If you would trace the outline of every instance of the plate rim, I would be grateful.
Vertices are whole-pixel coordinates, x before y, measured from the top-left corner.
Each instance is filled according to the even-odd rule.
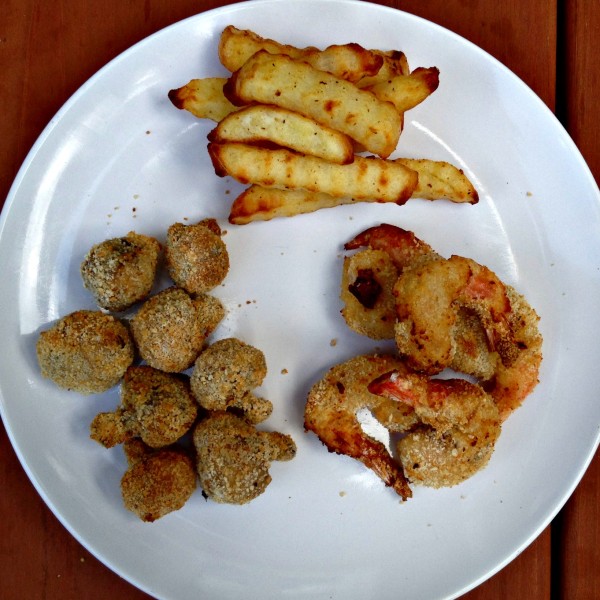
[[[274,4],[282,0],[253,0],[252,3],[240,2],[210,9],[187,17],[157,30],[121,52],[104,65],[82,84],[63,104],[44,128],[28,152],[11,185],[0,215],[0,239],[2,238],[8,217],[17,198],[19,190],[35,157],[62,118],[88,89],[92,85],[117,63],[125,59],[169,30],[182,27],[185,22],[205,19],[216,13],[236,13],[236,9],[250,10],[249,3],[255,6]],[[598,195],[596,201],[600,195],[595,179],[583,156],[568,132],[556,116],[534,91],[520,78],[498,59],[469,40],[438,24],[408,12],[388,6],[364,3],[357,0],[302,0],[302,4],[349,4],[360,5],[367,10],[386,12],[401,13],[407,18],[417,20],[444,31],[470,46],[476,51],[483,54],[517,82],[531,95],[562,131],[563,137],[571,146],[570,151],[575,154],[583,170],[587,172],[590,182],[594,184]],[[93,542],[85,539],[66,519],[48,495],[24,458],[21,448],[14,435],[10,420],[6,420],[4,392],[0,384],[0,414],[11,445],[28,477],[39,495],[58,520],[77,541],[100,561],[121,577],[146,593],[153,594],[152,590],[136,579],[127,574],[108,557],[97,553]],[[525,544],[522,544],[491,572],[487,573],[450,597],[455,598],[473,589],[500,571],[533,542],[563,508],[581,481],[593,459],[600,443],[600,431],[599,429],[578,475],[571,483],[562,500],[538,527]]]

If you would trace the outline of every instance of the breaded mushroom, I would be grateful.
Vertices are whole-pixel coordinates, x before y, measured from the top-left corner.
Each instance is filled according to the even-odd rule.
[[[195,363],[190,382],[193,395],[201,406],[208,410],[224,410],[230,407],[242,409],[244,404],[249,406],[251,398],[244,398],[248,392],[261,385],[267,372],[266,360],[262,351],[236,338],[226,338],[213,343],[200,354]]]
[[[251,424],[257,424],[263,422],[271,415],[273,408],[273,404],[268,400],[258,396],[251,392],[248,392],[239,398],[233,398],[229,403],[225,402],[218,410],[227,410],[242,417]]]
[[[202,324],[205,335],[206,338],[214,331],[225,316],[225,310],[219,299],[212,295],[208,294],[199,294],[193,297],[193,301]]]
[[[180,372],[191,366],[202,349],[204,342],[224,315],[224,310],[218,298],[204,296],[194,299],[182,288],[171,287],[153,296],[145,301],[131,321],[131,330],[140,355],[149,365],[166,372]]]
[[[49,329],[40,334],[36,347],[37,356],[42,375],[52,380],[60,387],[86,394],[101,393],[117,384],[134,360],[134,346],[129,332],[125,325],[114,317],[98,311],[80,310],[63,317]]]
[[[273,460],[286,461],[293,459],[296,452],[296,445],[290,436],[277,432],[260,431],[243,419],[228,412],[215,412],[197,424],[193,437],[197,455],[197,469],[201,486],[206,496],[218,503],[246,504],[264,492],[272,479],[268,471]]]
[[[137,440],[132,440],[125,445],[125,452],[130,465],[121,480],[121,492],[125,507],[146,522],[152,522],[171,512],[181,509],[194,492],[197,483],[197,479],[193,460],[181,450],[171,449],[150,450]]]
[[[91,438],[108,448],[112,447],[134,437],[138,437],[151,448],[164,447],[173,444],[189,431],[195,421],[198,411],[198,406],[191,394],[188,377],[184,375],[166,373],[149,366],[144,365],[128,367],[121,388],[121,405],[113,412],[99,413],[93,420],[90,428]]]
[[[132,231],[125,236],[106,240],[92,247],[81,264],[80,271],[85,288],[91,292],[99,306],[110,311],[123,311],[149,295],[154,284],[161,247],[157,240],[148,236],[138,234]]]
[[[170,226],[167,233],[165,253],[166,257],[166,263],[170,276],[176,284],[192,294],[204,293],[210,291],[223,281],[229,271],[229,256],[226,246],[221,237],[221,231],[215,219],[207,219],[197,224],[187,225],[178,222]]]

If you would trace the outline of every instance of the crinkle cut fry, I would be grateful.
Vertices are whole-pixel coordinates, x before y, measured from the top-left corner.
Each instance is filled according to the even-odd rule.
[[[208,149],[216,174],[220,176],[231,176],[242,184],[254,183],[268,187],[320,191],[339,197],[349,197],[402,204],[409,199],[418,182],[418,174],[402,164],[374,157],[358,157],[350,164],[342,165],[331,163],[319,158],[295,153],[284,149],[270,150],[249,145],[231,142],[223,144],[209,143]]]
[[[391,102],[380,100],[371,92],[358,88],[352,83],[283,55],[271,55],[265,52],[258,52],[233,74],[223,88],[225,96],[235,105],[246,105],[252,103],[269,103],[302,113],[329,127],[343,132],[370,152],[384,158],[388,157],[396,148],[402,128],[402,117]]]

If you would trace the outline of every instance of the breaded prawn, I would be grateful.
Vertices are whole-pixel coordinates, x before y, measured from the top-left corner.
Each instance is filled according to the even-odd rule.
[[[392,371],[379,377],[369,384],[369,391],[413,408],[420,424],[411,428],[397,443],[398,455],[409,481],[431,487],[443,487],[456,485],[470,477],[485,466],[489,461],[501,431],[500,413],[494,399],[478,385],[462,379],[433,379],[421,374]]]
[[[396,299],[393,293],[394,286],[400,274],[403,270],[439,257],[430,246],[415,236],[412,232],[385,223],[380,225],[366,229],[344,245],[345,250],[365,249],[344,258],[340,297],[344,305],[341,313],[350,328],[360,334],[375,339],[393,339],[396,319]]]
[[[492,271],[470,259],[454,256],[446,260],[411,232],[385,223],[365,230],[345,245],[346,249],[368,248],[344,260],[342,298],[346,304],[342,313],[351,329],[372,337],[395,338],[399,352],[414,369],[433,374],[447,367],[475,377],[492,396],[498,405],[503,420],[518,407],[537,385],[542,357],[542,336],[539,329],[539,316],[520,293],[500,280]],[[394,283],[392,266],[398,270],[398,277]],[[382,252],[388,255],[388,260],[381,258]]]
[[[305,430],[314,432],[329,451],[346,455],[358,460],[373,471],[404,500],[413,495],[401,467],[390,454],[384,444],[364,432],[357,417],[358,410],[369,409],[379,421],[391,431],[405,430],[416,422],[413,409],[407,406],[396,411],[391,405],[401,406],[397,403],[370,392],[368,386],[371,381],[393,369],[400,370],[404,369],[403,363],[395,357],[388,355],[364,355],[352,358],[329,369],[322,379],[314,384],[308,394],[304,416]]]

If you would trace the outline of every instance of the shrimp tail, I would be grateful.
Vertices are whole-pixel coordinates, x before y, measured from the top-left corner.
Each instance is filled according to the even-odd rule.
[[[315,432],[329,451],[338,454],[345,455],[358,460],[368,468],[374,471],[382,480],[386,486],[391,487],[404,501],[412,496],[412,492],[401,468],[391,457],[383,444],[365,435],[355,424],[351,424],[342,419],[337,423],[333,423],[327,434],[320,432],[311,419],[305,419],[305,430]]]
[[[388,453],[383,444],[367,437],[363,435],[355,436],[350,443],[340,445],[339,452],[357,459],[379,476],[386,486],[391,487],[404,501],[413,496],[412,492],[402,469]]]
[[[380,449],[373,456],[374,460],[370,460],[370,452],[363,452],[361,462],[374,471],[382,480],[386,486],[391,487],[404,501],[412,497],[412,492],[403,471],[393,459],[389,455],[381,453]]]
[[[414,233],[390,224],[382,223],[383,224],[366,229],[344,245],[344,250],[351,250],[366,247],[387,252],[397,268],[401,269],[415,262],[419,257],[432,255],[437,256],[429,245],[416,237]]]
[[[387,249],[391,241],[406,243],[415,243],[412,241],[417,239],[413,233],[396,226],[385,223],[368,228],[360,233],[344,245],[345,250],[357,249],[361,247],[370,247],[376,249]]]

